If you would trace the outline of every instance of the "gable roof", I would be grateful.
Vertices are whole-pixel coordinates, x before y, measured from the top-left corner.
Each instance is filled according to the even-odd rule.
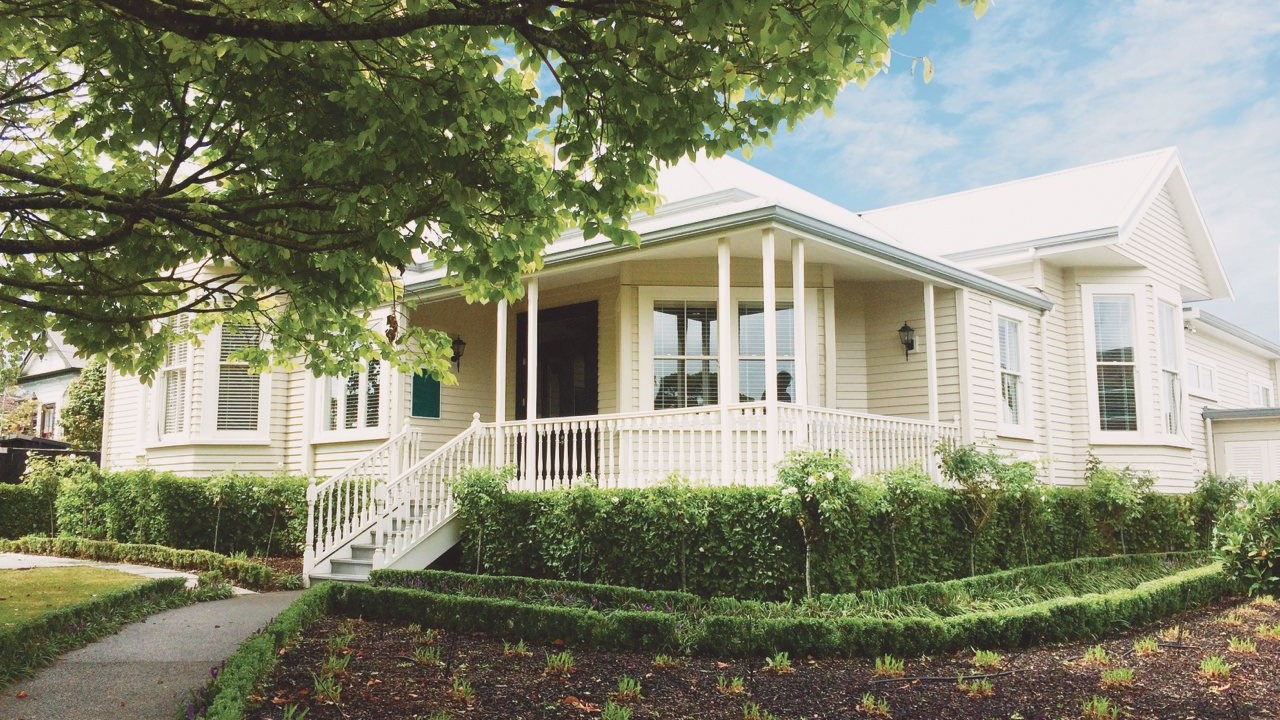
[[[958,260],[994,256],[1027,249],[1062,248],[1078,244],[1119,243],[1127,240],[1160,190],[1168,187],[1213,297],[1231,297],[1230,285],[1185,174],[1176,148],[1166,148],[1126,157],[860,213],[862,218],[910,249]]]
[[[18,381],[68,372],[77,372],[83,368],[83,362],[76,357],[74,348],[67,344],[59,332],[47,331],[44,337],[46,345],[44,352],[39,354],[30,350],[24,355],[19,372]]]
[[[1207,329],[1213,334],[1222,339],[1262,356],[1269,360],[1280,360],[1280,345],[1270,340],[1197,307],[1183,307],[1183,320],[1198,329]]]

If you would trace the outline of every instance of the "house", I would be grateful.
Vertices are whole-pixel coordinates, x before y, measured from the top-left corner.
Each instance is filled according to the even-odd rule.
[[[18,394],[25,398],[34,397],[38,402],[34,425],[35,435],[40,438],[59,440],[62,436],[58,413],[65,404],[67,390],[83,369],[83,363],[76,355],[76,349],[66,343],[58,332],[49,332],[46,336],[46,348],[43,354],[28,352],[23,358],[16,383]]]
[[[428,377],[404,377],[376,360],[346,377],[320,379],[282,370],[252,376],[229,353],[259,339],[254,328],[222,328],[200,345],[174,344],[151,386],[112,371],[107,380],[103,464],[110,468],[146,466],[190,474],[290,471],[312,475],[305,566],[313,576],[360,577],[374,567],[426,565],[458,540],[446,480],[467,466],[514,467],[520,489],[552,489],[590,478],[605,488],[648,485],[674,473],[708,483],[768,483],[785,452],[800,448],[841,449],[864,474],[917,462],[932,470],[938,441],[983,443],[1041,462],[1051,483],[1080,483],[1087,454],[1154,472],[1163,491],[1187,491],[1201,473],[1261,452],[1280,453],[1266,433],[1275,418],[1276,346],[1187,305],[1232,293],[1174,150],[1161,151],[862,214],[851,212],[733,159],[688,161],[662,170],[659,208],[634,220],[641,246],[625,249],[570,231],[553,243],[518,304],[470,305],[429,265],[409,269],[401,280],[415,304],[403,322],[445,331],[455,338],[456,386],[443,387]],[[1224,409],[1251,411],[1248,418],[1216,416]]]

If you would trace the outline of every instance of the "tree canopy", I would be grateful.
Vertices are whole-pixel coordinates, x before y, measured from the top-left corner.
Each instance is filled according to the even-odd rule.
[[[429,257],[474,301],[520,296],[519,275],[539,267],[542,248],[570,225],[623,244],[637,240],[626,219],[654,202],[655,165],[703,151],[715,156],[767,140],[779,128],[831,103],[847,82],[864,83],[888,66],[891,39],[928,0],[785,0],[567,0],[562,2],[482,0],[335,0],[0,0],[0,340],[15,346],[34,346],[44,330],[58,329],[70,344],[145,375],[156,369],[175,335],[202,332],[216,322],[257,323],[265,330],[268,350],[243,354],[257,364],[301,358],[314,373],[331,373],[378,354],[401,365],[447,371],[448,337],[416,330],[388,333],[370,323],[400,296],[394,282],[404,268]],[[986,0],[960,0],[980,13]]]

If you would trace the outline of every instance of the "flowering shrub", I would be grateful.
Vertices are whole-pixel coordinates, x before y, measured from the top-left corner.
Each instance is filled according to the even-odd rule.
[[[825,526],[840,523],[848,514],[844,494],[838,491],[852,479],[848,460],[839,453],[808,453],[796,452],[788,455],[778,467],[780,489],[778,499],[784,515],[794,518],[800,528],[805,545],[804,576],[806,596],[812,596],[811,568],[813,547],[821,540]]]
[[[1280,499],[1280,481],[1256,485],[1245,490],[1235,508],[1221,519],[1214,532],[1214,546],[1223,560],[1225,572],[1243,585],[1254,595],[1272,595],[1280,593]]]

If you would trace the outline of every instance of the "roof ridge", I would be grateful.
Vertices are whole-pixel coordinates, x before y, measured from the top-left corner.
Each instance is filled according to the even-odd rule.
[[[856,212],[865,219],[867,215],[924,204],[947,198],[952,198],[1026,183],[1094,168],[1132,161],[1139,158],[1163,154],[1176,156],[1177,150],[1176,146],[1167,146],[1161,148],[1116,158],[1065,168],[1058,170],[970,188],[953,192]]]

